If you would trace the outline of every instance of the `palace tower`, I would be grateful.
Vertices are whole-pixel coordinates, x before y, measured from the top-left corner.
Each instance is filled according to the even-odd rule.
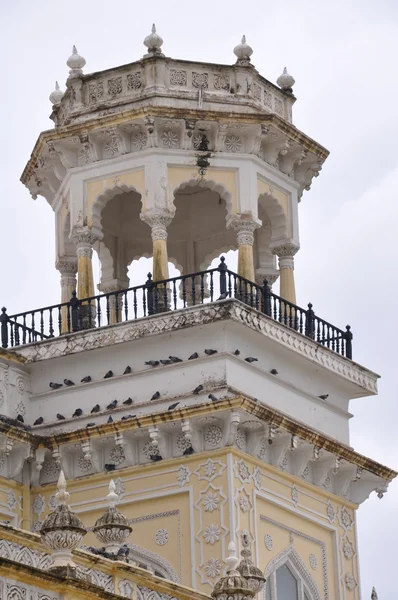
[[[134,63],[87,75],[84,59],[75,48],[67,62],[69,70],[65,93],[57,86],[51,95],[53,128],[41,133],[20,179],[34,197],[43,196],[54,210],[56,267],[60,274],[60,304],[16,314],[7,303],[1,314],[0,401],[0,597],[9,600],[50,600],[121,597],[141,600],[251,598],[257,593],[266,600],[355,600],[360,598],[355,510],[373,492],[382,497],[396,472],[356,452],[349,444],[350,399],[377,394],[377,374],[356,363],[351,328],[332,325],[307,305],[303,309],[295,303],[294,258],[299,249],[299,202],[329,154],[326,149],[293,126],[294,80],[285,69],[275,85],[260,75],[251,62],[252,50],[244,38],[235,48],[233,65],[210,64],[169,58],[162,53],[162,40],[154,28],[145,40],[146,54]],[[138,258],[153,257],[150,275],[129,281]],[[102,270],[98,289],[94,286],[92,257],[95,250]],[[231,271],[222,253],[238,250],[238,270]],[[169,264],[173,264],[181,275],[170,278]],[[226,560],[231,576],[222,580]],[[235,551],[241,562],[235,572]]]

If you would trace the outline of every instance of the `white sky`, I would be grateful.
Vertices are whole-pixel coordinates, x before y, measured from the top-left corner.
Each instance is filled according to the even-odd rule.
[[[139,59],[145,51],[142,41],[154,20],[164,41],[163,50],[167,56],[228,64],[234,61],[232,50],[244,32],[254,51],[252,59],[259,73],[274,82],[285,65],[296,79],[294,125],[332,151],[322,171],[300,205],[301,250],[296,257],[296,279],[298,303],[305,306],[311,300],[318,315],[339,326],[350,323],[354,334],[354,359],[382,375],[379,397],[352,401],[352,444],[355,449],[392,467],[398,469],[396,372],[398,334],[396,245],[398,170],[397,140],[398,132],[397,74],[398,38],[398,4],[391,0],[309,0],[276,2],[227,0],[191,2],[153,0],[149,2],[83,0],[75,4],[64,0],[1,0],[0,5],[0,38],[2,42],[2,91],[0,98],[3,120],[0,156],[2,190],[0,210],[0,248],[1,262],[0,301],[11,313],[59,302],[59,278],[54,266],[54,222],[52,210],[42,197],[34,203],[18,179],[40,131],[52,128],[48,97],[57,78],[63,89],[68,71],[65,64],[74,43],[87,61],[85,72],[97,71]],[[381,501],[374,495],[359,509],[359,543],[363,598],[370,598],[371,586],[375,585],[381,600],[396,600],[395,580],[398,496],[398,481]]]

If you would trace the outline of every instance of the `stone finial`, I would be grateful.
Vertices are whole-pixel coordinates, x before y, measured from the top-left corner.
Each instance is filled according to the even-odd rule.
[[[155,55],[159,56],[163,56],[161,47],[163,43],[163,39],[157,34],[155,24],[153,24],[151,32],[144,40],[144,44],[148,49],[148,53],[145,57],[155,56]]]
[[[47,516],[42,525],[40,532],[43,544],[51,551],[51,557],[53,561],[52,568],[65,567],[75,567],[72,557],[72,552],[80,543],[86,532],[82,522],[76,514],[72,513],[67,505],[69,494],[66,490],[66,481],[62,469],[58,480],[56,497],[58,504],[57,508]]]
[[[253,49],[246,43],[246,38],[244,34],[240,43],[236,46],[233,51],[237,58],[236,64],[244,66],[250,66],[250,57],[253,53]]]
[[[374,586],[372,589],[371,598],[371,600],[378,600],[378,596],[376,591]]]
[[[60,87],[58,83],[58,81],[55,82],[55,87],[54,91],[50,94],[49,99],[52,104],[56,106],[60,104],[61,101],[64,94],[65,93],[60,90]]]
[[[278,77],[277,82],[278,86],[284,91],[292,93],[292,89],[295,83],[295,79],[287,72],[287,68],[285,67],[282,74]]]
[[[215,584],[211,596],[215,600],[222,600],[225,598],[232,600],[250,600],[254,597],[255,593],[249,586],[247,579],[241,575],[237,569],[237,565],[239,561],[236,555],[235,545],[233,541],[231,541],[228,546],[229,555],[226,559],[227,569],[226,575],[220,578]]]
[[[71,78],[79,77],[83,74],[82,70],[86,63],[86,61],[83,57],[79,55],[77,49],[75,45],[73,45],[72,55],[68,59],[66,64],[70,68],[69,75],[68,79],[73,79]]]
[[[109,484],[109,492],[107,496],[109,506],[104,513],[96,522],[93,528],[94,534],[103,545],[108,553],[117,554],[126,538],[131,534],[132,529],[126,517],[116,509],[115,505],[119,498],[115,491],[116,487],[112,479]]]
[[[251,551],[249,547],[249,536],[247,532],[242,532],[242,548],[241,553],[242,559],[236,569],[247,581],[250,589],[256,594],[263,589],[266,581],[262,571],[253,562],[251,558]]]

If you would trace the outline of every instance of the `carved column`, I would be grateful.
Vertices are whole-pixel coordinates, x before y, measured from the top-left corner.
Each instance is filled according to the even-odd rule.
[[[67,260],[66,258],[62,258],[56,262],[56,267],[61,276],[60,280],[61,284],[61,303],[65,303],[70,301],[72,294],[76,289],[76,283],[77,261],[76,259]],[[68,332],[67,307],[61,309],[61,320],[62,322],[61,333],[65,333]]]
[[[78,275],[77,298],[82,299],[93,296],[95,295],[92,262],[92,246],[100,238],[86,226],[72,231],[70,238],[76,247],[76,252],[78,259]]]
[[[255,281],[254,262],[253,252],[254,236],[254,232],[260,225],[248,215],[242,215],[236,215],[229,221],[228,226],[233,228],[237,234],[238,258],[238,274],[242,277],[253,282]]]
[[[164,210],[154,209],[140,214],[141,219],[151,227],[151,233],[153,244],[153,281],[157,281],[169,278],[168,263],[167,238],[167,228],[170,224],[173,218],[174,214],[170,211],[166,209]]]
[[[294,255],[298,252],[299,247],[289,242],[288,242],[272,249],[273,254],[277,255],[279,260],[280,278],[280,296],[290,302],[296,305],[296,298],[294,276]]]

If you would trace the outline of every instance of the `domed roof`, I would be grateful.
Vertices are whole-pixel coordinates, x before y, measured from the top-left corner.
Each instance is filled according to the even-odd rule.
[[[123,514],[117,510],[115,506],[109,506],[106,510],[102,516],[98,518],[93,528],[93,532],[105,527],[116,526],[120,528],[124,528],[128,529],[132,532],[132,529],[127,518]]]
[[[55,497],[59,504],[56,509],[47,516],[42,525],[40,532],[43,535],[51,531],[61,530],[72,530],[85,534],[86,530],[82,522],[77,515],[70,511],[70,510],[66,503],[69,498],[69,494],[66,490],[66,480],[63,472],[61,469],[57,485],[58,490]]]
[[[254,592],[251,588],[247,579],[239,573],[236,567],[238,560],[235,554],[235,546],[233,542],[230,542],[228,547],[229,555],[225,561],[228,566],[228,570],[225,576],[221,577],[215,584],[210,596],[215,599],[225,595],[229,598],[239,597],[240,598],[254,598]]]
[[[74,530],[82,533],[86,533],[86,530],[82,522],[77,515],[70,511],[69,507],[65,504],[60,504],[54,511],[49,514],[43,523],[40,532],[44,534],[50,531],[59,530]]]

